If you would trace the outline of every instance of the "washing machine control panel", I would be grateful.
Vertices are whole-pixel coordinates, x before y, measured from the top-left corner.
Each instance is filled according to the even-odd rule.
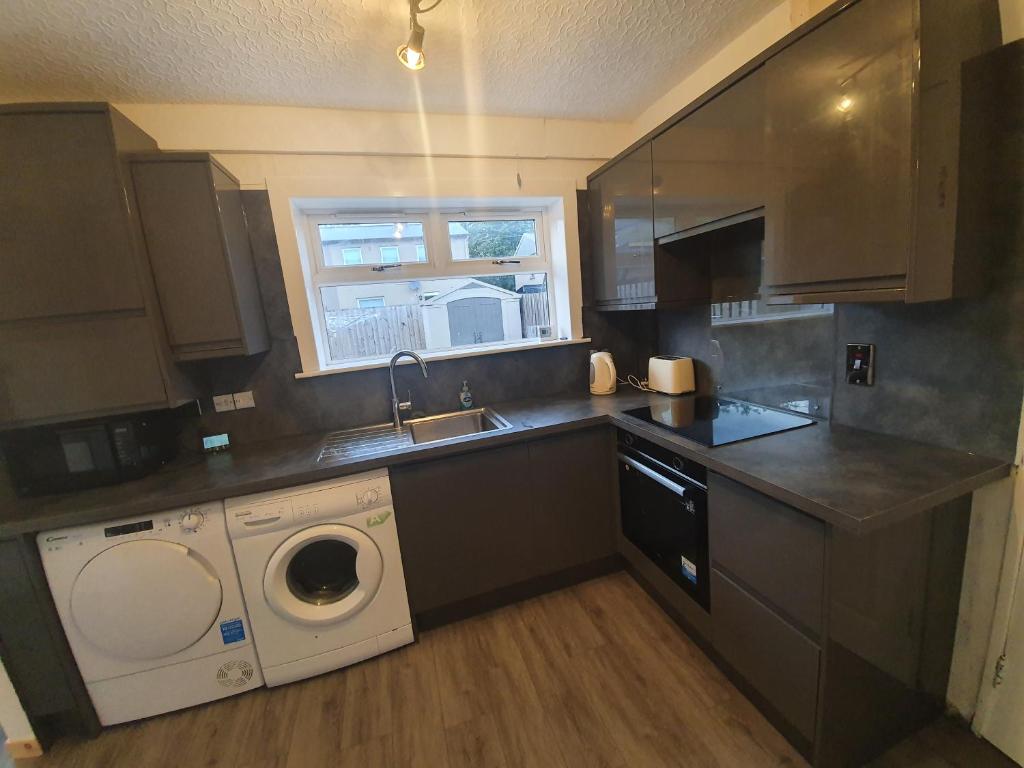
[[[378,470],[358,475],[339,478],[280,491],[255,494],[226,500],[225,504],[229,534],[236,539],[314,523],[318,521],[337,519],[386,507],[392,503],[389,479],[386,471]]]
[[[356,491],[356,505],[362,509],[366,509],[378,504],[385,493],[380,486],[374,486]]]

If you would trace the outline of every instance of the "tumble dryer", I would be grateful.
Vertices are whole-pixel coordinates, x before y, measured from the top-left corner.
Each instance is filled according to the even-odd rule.
[[[109,725],[151,716],[240,693],[263,684],[251,637],[226,528],[221,501],[162,513],[40,533],[37,542],[48,581],[66,636],[102,725]]]

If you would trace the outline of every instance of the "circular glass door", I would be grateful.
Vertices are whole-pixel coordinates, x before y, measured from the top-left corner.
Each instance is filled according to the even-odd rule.
[[[344,525],[327,524],[314,526],[294,534],[281,544],[270,558],[264,580],[264,591],[269,604],[282,618],[308,624],[323,624],[345,620],[358,613],[373,599],[379,589],[383,570],[382,558],[374,542],[361,531]]]
[[[358,587],[359,581],[356,569],[358,551],[348,542],[337,539],[322,539],[308,544],[293,555],[286,569],[286,582],[289,589],[296,598],[314,605],[327,605],[337,602],[350,594]]]

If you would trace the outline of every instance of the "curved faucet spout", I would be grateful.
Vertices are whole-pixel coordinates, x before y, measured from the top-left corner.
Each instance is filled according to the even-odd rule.
[[[401,428],[401,410],[412,410],[411,399],[404,403],[400,402],[397,394],[395,382],[395,368],[398,361],[403,357],[409,357],[419,363],[424,378],[428,378],[426,364],[422,357],[415,352],[410,350],[400,350],[391,358],[389,366],[392,399],[393,421],[393,426],[397,429]]]

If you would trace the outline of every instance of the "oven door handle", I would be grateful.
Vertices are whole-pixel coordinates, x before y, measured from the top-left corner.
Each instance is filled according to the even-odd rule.
[[[636,460],[620,452],[617,453],[619,460],[638,471],[643,475],[652,480],[679,496],[685,495],[687,489],[683,486],[665,477]]]

